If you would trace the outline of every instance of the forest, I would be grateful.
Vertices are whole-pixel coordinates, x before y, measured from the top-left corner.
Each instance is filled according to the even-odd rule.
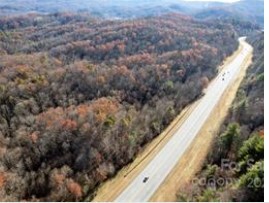
[[[264,33],[251,35],[248,40],[250,44],[254,47],[254,52],[253,63],[249,68],[246,76],[239,90],[228,115],[222,126],[220,131],[213,144],[212,150],[204,164],[203,168],[196,176],[197,179],[204,180],[205,185],[197,182],[189,184],[184,190],[178,192],[178,201],[210,201],[232,202],[230,201],[242,202],[246,201],[251,202],[264,202]],[[224,182],[217,180],[225,180]]]
[[[257,24],[261,27],[264,27],[264,0],[245,0],[235,1],[232,3],[228,3],[224,1],[211,1],[209,0],[205,2],[197,1],[175,0],[117,0],[110,1],[110,0],[99,0],[48,0],[44,1],[40,0],[6,0],[0,2],[0,16],[6,16],[23,14],[28,13],[37,13],[42,14],[62,12],[69,11],[83,13],[91,13],[91,15],[105,19],[135,19],[145,17],[151,17],[171,13],[180,13],[190,15],[199,20],[204,19],[210,19],[214,20],[219,19],[233,19],[251,22]]]
[[[200,97],[208,83],[218,72],[217,68],[227,56],[231,55],[238,47],[238,30],[234,24],[220,21],[199,21],[181,14],[169,14],[156,17],[150,17],[132,20],[104,20],[85,14],[75,14],[66,12],[45,15],[31,14],[12,17],[1,17],[0,22],[0,200],[5,201],[87,201],[91,200],[98,185],[116,174],[118,170],[133,160],[146,143],[155,138],[186,105]],[[244,25],[247,32],[254,31],[254,27]],[[247,88],[250,92],[252,85],[259,85],[254,82]]]

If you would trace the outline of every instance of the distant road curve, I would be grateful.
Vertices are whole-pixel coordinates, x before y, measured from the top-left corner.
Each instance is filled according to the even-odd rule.
[[[142,171],[125,189],[115,200],[115,202],[145,202],[149,200],[171,171],[175,166],[194,139],[214,108],[220,100],[222,95],[229,85],[233,83],[240,71],[241,66],[253,48],[245,41],[245,37],[240,37],[239,41],[243,48],[236,58],[222,70],[208,88],[206,93],[193,111],[173,136],[151,161]]]

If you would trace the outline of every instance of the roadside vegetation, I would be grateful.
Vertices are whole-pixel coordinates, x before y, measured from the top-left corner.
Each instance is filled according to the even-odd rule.
[[[206,160],[202,169],[184,189],[178,192],[178,201],[219,201],[223,202],[238,201],[264,201],[264,171],[263,167],[264,163],[264,35],[261,33],[249,37],[248,41],[254,48],[254,54],[253,63],[249,69],[246,76],[239,89],[235,100],[226,119],[221,128],[220,132],[215,139],[211,151]]]
[[[200,96],[207,82],[217,74],[217,66],[238,47],[238,35],[232,25],[225,23],[200,22],[186,16],[175,14],[145,19],[117,21],[100,20],[84,14],[57,13],[49,15],[32,14],[16,17],[4,17],[0,19],[0,180],[0,200],[5,201],[35,200],[48,201],[73,201],[90,200],[96,187],[134,159],[143,146],[157,136],[185,106]]]

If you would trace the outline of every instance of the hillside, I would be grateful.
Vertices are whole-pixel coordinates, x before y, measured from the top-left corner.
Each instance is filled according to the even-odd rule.
[[[44,1],[40,0],[7,0],[0,2],[0,16],[6,16],[30,13],[38,13],[45,14],[70,11],[73,12],[82,12],[89,13],[92,15],[106,19],[134,19],[144,17],[158,16],[169,13],[179,13],[191,15],[198,19],[209,19],[213,20],[218,19],[238,19],[256,24],[263,28],[264,26],[264,0],[243,0],[234,3],[206,2],[192,1],[190,2],[182,0],[161,0],[157,1],[153,0],[140,0],[136,1],[132,0],[115,0],[111,1],[105,0],[101,2],[97,0],[86,1],[88,0],[48,0]]]
[[[213,20],[217,19],[228,20],[239,20],[253,23],[259,25],[262,29],[264,26],[264,1],[260,0],[252,1],[254,0],[241,0],[243,1],[236,2],[232,4],[226,4],[219,6],[212,6],[208,8],[197,10],[193,16],[199,19],[205,19],[209,20],[209,19]]]
[[[215,139],[214,143],[202,170],[195,176],[196,181],[186,186],[184,190],[179,191],[178,196],[178,201],[216,201],[227,202],[234,201],[241,202],[264,201],[264,146],[264,34],[260,33],[249,38],[248,40],[254,48],[254,53],[253,64],[248,70],[246,77],[242,83],[228,115],[219,133]]]
[[[78,15],[65,12],[47,15],[30,14],[17,17],[0,18],[0,181],[0,200],[5,201],[75,201],[90,200],[93,192],[98,185],[114,175],[121,168],[134,159],[141,148],[159,134],[185,106],[199,97],[209,81],[217,74],[217,66],[238,47],[237,34],[232,25],[221,23],[200,22],[184,15],[172,14],[158,17],[124,21],[102,20],[84,14]]]

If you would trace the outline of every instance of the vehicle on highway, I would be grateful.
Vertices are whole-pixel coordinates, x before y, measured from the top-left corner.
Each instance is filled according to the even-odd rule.
[[[145,177],[143,180],[143,183],[146,183],[148,181],[149,177]]]

